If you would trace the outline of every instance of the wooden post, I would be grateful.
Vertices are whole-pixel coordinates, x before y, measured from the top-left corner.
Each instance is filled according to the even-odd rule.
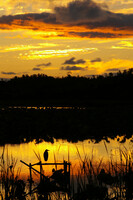
[[[65,182],[65,186],[68,191],[68,197],[70,197],[70,163],[67,163],[67,161],[64,161],[64,170]]]
[[[68,174],[67,173],[67,161],[64,160],[64,175]]]
[[[31,163],[29,163],[30,176],[29,182],[30,184],[30,196],[32,192],[32,176]]]
[[[68,170],[69,177],[68,190],[69,191],[68,194],[69,198],[71,196],[71,192],[70,188],[71,190],[70,186],[71,182],[70,184],[70,165],[72,164],[68,163],[69,167],[68,165],[69,169],[69,172]]]
[[[40,160],[40,184],[42,180],[42,164]]]

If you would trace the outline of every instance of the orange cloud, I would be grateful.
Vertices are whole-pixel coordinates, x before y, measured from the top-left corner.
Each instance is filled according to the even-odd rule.
[[[11,29],[9,30],[18,29],[26,29],[36,31],[43,31],[43,37],[72,37],[85,38],[83,37],[90,38],[114,38],[133,37],[133,14],[126,15],[114,13],[104,9],[97,4],[91,0],[84,0],[82,1],[72,1],[66,6],[55,7],[54,12],[52,13],[33,13],[16,15],[4,16],[0,17],[0,29]]]
[[[84,38],[119,38],[132,37],[133,35],[133,30],[128,28],[129,27],[125,27],[121,30],[120,28],[108,27],[103,27],[102,30],[99,26],[98,28],[93,27],[95,28],[90,27],[90,28],[85,25],[79,25],[81,26],[76,25],[56,24],[50,24],[40,21],[35,21],[34,19],[24,20],[24,21],[20,19],[15,19],[10,23],[4,23],[0,24],[0,29],[5,30],[20,30],[20,29],[36,31],[36,34],[38,31],[38,37],[47,38],[56,38],[56,37],[60,38],[64,37],[68,37],[73,38],[71,37]],[[34,32],[33,34],[33,38],[35,36]],[[39,36],[39,32],[41,32],[40,34]]]

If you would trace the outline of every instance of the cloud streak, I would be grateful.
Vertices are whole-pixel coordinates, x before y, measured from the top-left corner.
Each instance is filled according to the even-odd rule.
[[[2,71],[1,74],[8,75],[16,75],[16,73],[14,72],[6,72]]]
[[[74,57],[70,58],[70,59],[65,61],[63,64],[66,65],[67,64],[71,65],[82,64],[86,63],[86,61],[82,59],[76,60],[75,61],[75,57]]]
[[[67,67],[62,67],[59,69],[69,71],[73,71],[86,70],[87,68],[80,67],[76,66],[65,66]]]
[[[101,58],[97,58],[90,61],[92,63],[98,62],[101,62],[103,60]]]
[[[93,51],[97,51],[97,49],[95,48],[78,48],[80,49],[76,48],[78,49],[66,49],[58,50],[54,49],[52,50],[53,49],[49,50],[33,50],[32,52],[28,52],[28,54],[24,55],[26,54],[21,54],[20,57],[22,59],[26,59],[30,60],[35,59],[39,59],[39,60],[41,59],[55,57],[63,57],[68,56],[72,53],[78,53],[76,52],[85,53],[89,53]]]
[[[121,70],[118,68],[110,68],[105,71],[107,72],[117,72]]]
[[[31,70],[36,71],[40,71],[42,69],[40,68],[34,68]]]
[[[44,63],[36,65],[36,67],[47,67],[51,66],[52,63],[50,62],[46,63]]]

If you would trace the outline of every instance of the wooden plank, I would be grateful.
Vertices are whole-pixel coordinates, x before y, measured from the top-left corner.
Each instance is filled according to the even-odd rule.
[[[42,175],[43,177],[48,178],[48,177],[43,174],[42,174],[37,170],[31,166],[31,169],[38,173]],[[30,168],[30,165],[29,165],[23,161],[21,159],[20,162],[21,162]]]
[[[64,163],[41,163],[41,165],[64,165]],[[34,164],[31,166],[36,165],[40,165],[40,161],[39,163]],[[67,163],[67,165],[72,165],[69,163]]]

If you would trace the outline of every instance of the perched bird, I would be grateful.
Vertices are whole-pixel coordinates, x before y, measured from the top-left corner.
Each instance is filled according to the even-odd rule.
[[[46,149],[44,152],[43,157],[44,155],[44,160],[47,161],[48,159],[48,151],[50,150]]]

